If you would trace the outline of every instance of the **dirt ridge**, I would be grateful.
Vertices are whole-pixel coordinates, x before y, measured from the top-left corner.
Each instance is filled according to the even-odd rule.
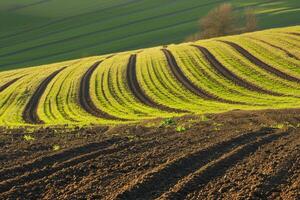
[[[288,134],[287,132],[282,132],[274,134],[268,135],[251,142],[238,147],[234,149],[227,154],[225,154],[218,159],[214,160],[188,176],[180,180],[178,184],[172,188],[158,199],[181,199],[186,197],[189,193],[194,191],[198,189],[207,183],[214,178],[221,175],[226,172],[227,169],[234,165],[240,160],[254,152],[261,146],[272,142]]]
[[[158,197],[162,193],[163,189],[168,190],[170,186],[174,185],[181,178],[195,171],[200,167],[204,165],[217,158],[228,151],[230,151],[233,147],[238,146],[245,144],[250,141],[254,140],[267,134],[274,132],[274,129],[264,129],[266,128],[253,132],[249,132],[237,137],[232,138],[228,140],[218,143],[214,145],[187,155],[181,157],[168,163],[163,164],[162,166],[158,166],[157,168],[142,176],[140,179],[136,180],[124,188],[112,198],[121,199],[140,199],[144,197],[150,198],[150,199]],[[169,176],[167,180],[163,177]],[[156,192],[156,189],[160,191],[160,193]]]

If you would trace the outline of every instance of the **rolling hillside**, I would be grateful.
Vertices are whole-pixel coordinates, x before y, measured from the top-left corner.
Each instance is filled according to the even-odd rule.
[[[232,3],[237,13],[248,7],[254,8],[259,18],[259,28],[262,29],[295,25],[299,25],[300,5],[298,0],[277,1],[273,0],[189,0],[91,0],[87,1],[77,0],[0,0],[0,71],[23,67],[50,63],[94,55],[98,55],[165,44],[182,42],[187,36],[197,31],[197,22],[199,18],[207,14],[209,10],[224,2]]]
[[[252,110],[272,108],[300,108],[300,26],[278,29],[274,29],[258,32],[176,45],[161,46],[134,51],[91,57],[35,67],[8,71],[0,73],[0,125],[10,126],[21,125],[52,125],[75,124],[79,125],[88,124],[116,124],[125,123],[160,117],[164,118],[184,115],[190,113],[202,114],[209,113],[218,113],[233,110]]]

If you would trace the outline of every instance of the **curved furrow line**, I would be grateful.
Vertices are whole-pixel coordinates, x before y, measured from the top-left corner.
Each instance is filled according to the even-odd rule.
[[[42,124],[43,122],[39,117],[37,113],[37,110],[39,102],[47,86],[56,75],[66,68],[67,67],[64,67],[54,72],[43,81],[36,90],[31,97],[29,101],[26,105],[22,115],[24,120],[26,123],[35,124]]]
[[[143,197],[149,199],[158,198],[164,191],[168,191],[170,187],[174,186],[179,180],[207,164],[212,160],[214,160],[229,152],[234,148],[248,143],[266,135],[274,132],[274,129],[269,129],[265,128],[255,132],[251,132],[220,142],[216,144],[187,155],[185,155],[155,168],[138,179],[123,188],[112,197],[116,199],[139,199]],[[168,176],[168,179],[164,178]]]
[[[215,178],[221,176],[230,168],[243,159],[247,157],[258,150],[261,146],[266,145],[283,137],[288,135],[288,132],[278,132],[280,133],[271,134],[255,140],[249,143],[244,144],[235,148],[231,151],[212,161],[203,166],[193,173],[187,176],[182,179],[172,188],[161,196],[160,195],[159,199],[183,199],[190,193],[200,188]]]
[[[288,33],[296,36],[300,36],[300,33],[292,32],[290,32]]]
[[[105,112],[97,108],[97,107],[93,102],[90,95],[90,83],[91,77],[94,71],[95,71],[102,61],[98,61],[91,66],[83,76],[80,83],[79,96],[79,102],[82,108],[87,112],[94,116],[102,118],[116,120],[120,120],[120,119]]]
[[[251,39],[259,41],[274,48],[282,51],[288,56],[291,58],[298,60],[300,60],[299,58],[291,53],[285,49],[279,46],[272,44],[269,42],[262,40],[258,38],[248,36],[250,37],[248,38],[252,38]]]
[[[274,74],[281,78],[294,82],[300,83],[300,79],[293,76],[287,74],[267,64],[261,60],[257,58],[250,53],[238,44],[232,42],[220,40],[221,42],[225,43],[233,48],[242,55],[249,60],[249,61],[258,66],[269,72]]]
[[[27,8],[38,5],[52,1],[53,0],[40,0],[40,1],[32,3],[26,4],[28,5],[23,5],[14,7],[7,10],[6,11],[10,12],[14,12],[21,9]]]
[[[182,85],[188,89],[188,90],[204,99],[222,102],[226,103],[237,104],[242,104],[244,103],[236,102],[220,98],[213,95],[199,88],[190,81],[184,74],[178,65],[174,57],[170,51],[166,49],[162,49],[162,50],[165,55],[167,59],[168,64],[172,72],[175,77]]]
[[[197,48],[202,53],[213,68],[219,73],[223,76],[236,84],[240,86],[256,92],[272,95],[277,96],[284,96],[281,94],[266,90],[251,83],[239,77],[235,74],[233,73],[229,70],[215,58],[215,56],[209,52],[209,50],[204,47],[197,45],[191,45]]]
[[[102,148],[95,144],[92,144],[89,149],[80,148],[81,152],[73,153],[71,149],[66,158],[63,157],[61,163],[55,162],[51,156],[50,159],[51,164],[47,166],[48,165],[41,165],[41,167],[35,168],[29,172],[26,168],[27,173],[23,173],[22,175],[18,176],[5,180],[0,183],[0,194],[9,191],[12,187],[17,186],[23,186],[27,183],[33,182],[44,178],[49,176],[62,170],[96,158],[102,155],[106,154],[111,154],[129,147],[130,143],[121,144],[116,146],[114,144],[118,141],[113,141]],[[47,162],[47,158],[42,160],[43,162]],[[43,164],[42,162],[38,164]],[[60,157],[60,155],[57,156]]]
[[[165,106],[157,103],[153,101],[144,93],[139,84],[137,79],[136,70],[136,61],[137,55],[135,54],[130,56],[129,61],[127,68],[127,77],[128,85],[134,96],[135,97],[142,103],[150,107],[158,108],[158,109],[171,112],[183,112],[182,110],[171,108]]]
[[[2,92],[11,85],[23,77],[25,76],[21,76],[21,77],[16,78],[8,82],[1,86],[0,87],[0,92]]]

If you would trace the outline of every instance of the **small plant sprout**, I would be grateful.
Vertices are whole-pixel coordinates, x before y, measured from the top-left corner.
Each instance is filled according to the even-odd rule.
[[[53,145],[53,150],[55,151],[59,151],[60,150],[60,146],[58,145]]]
[[[176,129],[177,132],[182,132],[186,131],[186,128],[182,126],[177,126]]]
[[[200,119],[202,122],[209,121],[209,119],[206,115],[202,115],[201,114]]]
[[[25,135],[24,134],[23,139],[28,142],[36,140],[35,139],[33,136],[29,135]]]
[[[172,118],[169,118],[165,119],[161,122],[160,127],[165,127],[169,126],[176,125],[176,123],[174,119]]]

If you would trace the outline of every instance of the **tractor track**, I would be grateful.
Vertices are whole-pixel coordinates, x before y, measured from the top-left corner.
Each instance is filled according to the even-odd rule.
[[[216,101],[233,104],[243,104],[243,103],[231,101],[229,100],[223,99],[213,95],[214,94],[210,94],[207,92],[198,87],[189,80],[184,74],[178,65],[174,57],[170,51],[166,49],[162,49],[162,50],[165,55],[167,59],[168,64],[172,72],[175,77],[182,85],[188,89],[188,90],[204,99]]]
[[[2,92],[14,83],[19,80],[23,77],[25,76],[21,76],[21,77],[16,78],[8,82],[1,86],[0,87],[0,92]]]
[[[230,80],[236,84],[240,86],[259,93],[267,94],[275,96],[282,96],[282,94],[280,94],[270,91],[266,90],[255,85],[239,77],[235,74],[233,73],[229,70],[217,60],[213,54],[206,48],[198,45],[191,45],[197,48],[205,57],[212,67],[219,73],[226,78]]]
[[[258,66],[269,72],[274,74],[281,78],[286,79],[286,80],[298,83],[300,83],[300,79],[298,78],[285,73],[267,64],[261,60],[257,58],[250,53],[245,49],[239,45],[235,43],[227,41],[220,41],[232,47],[233,48],[242,55],[249,60],[249,61]]]
[[[90,83],[93,72],[95,71],[102,61],[97,61],[99,62],[94,63],[86,72],[83,76],[80,83],[79,96],[79,102],[82,108],[87,112],[97,117],[108,119],[116,119],[120,120],[120,119],[105,112],[97,108],[97,107],[93,102],[90,95]]]
[[[26,123],[33,124],[42,124],[43,122],[39,117],[37,113],[38,104],[48,85],[56,75],[57,75],[67,67],[64,67],[54,72],[50,75],[44,80],[42,82],[35,91],[32,95],[29,101],[26,105],[24,110],[22,114],[23,118]]]
[[[137,55],[135,54],[130,56],[129,61],[127,68],[127,77],[128,85],[134,96],[142,103],[150,107],[158,108],[158,109],[171,112],[182,112],[184,111],[172,108],[170,108],[165,106],[157,103],[151,100],[144,92],[141,88],[139,84],[137,79],[136,68],[136,63]]]
[[[272,44],[269,42],[253,37],[248,37],[254,40],[256,40],[267,45],[279,50],[283,51],[288,57],[295,59],[299,61],[300,59],[298,57],[291,53],[287,50],[279,46]]]

